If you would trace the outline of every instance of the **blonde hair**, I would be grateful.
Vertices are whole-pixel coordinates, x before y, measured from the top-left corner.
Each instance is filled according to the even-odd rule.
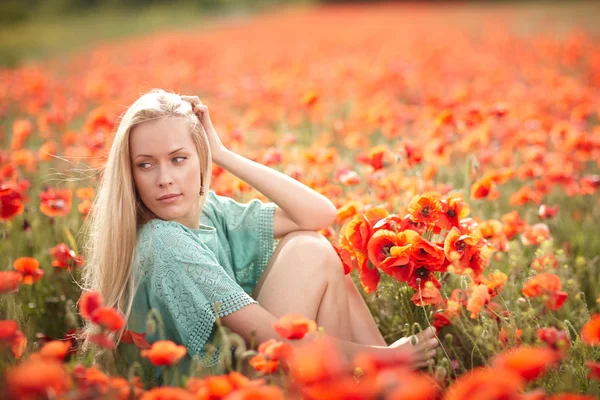
[[[82,290],[98,291],[103,297],[105,306],[117,308],[128,320],[139,281],[135,251],[138,231],[142,224],[155,216],[142,202],[136,190],[131,167],[129,138],[133,128],[145,122],[171,117],[182,118],[189,122],[190,132],[199,156],[202,182],[204,189],[199,201],[201,210],[207,195],[212,171],[211,154],[207,138],[198,118],[192,111],[192,107],[177,94],[159,89],[153,89],[138,98],[121,116],[102,175],[92,207],[92,212],[85,221],[84,228],[87,232],[84,248],[86,262],[82,272]],[[83,345],[82,350],[87,352],[89,344],[88,337],[96,332],[97,328],[92,324],[86,322],[82,332]],[[108,335],[115,345],[121,340],[124,330]]]

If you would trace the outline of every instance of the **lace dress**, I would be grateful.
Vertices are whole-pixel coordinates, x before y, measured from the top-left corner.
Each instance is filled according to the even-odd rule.
[[[190,229],[178,222],[153,219],[139,229],[136,251],[137,258],[135,265],[141,276],[127,327],[130,331],[146,333],[146,318],[151,308],[160,313],[164,326],[164,337],[160,337],[158,329],[154,334],[146,334],[146,340],[150,343],[164,338],[185,346],[188,354],[180,363],[181,374],[187,375],[192,355],[199,355],[206,367],[213,367],[218,360],[219,352],[208,358],[204,347],[213,340],[216,332],[216,310],[220,318],[256,302],[250,295],[270,259],[276,244],[273,234],[274,203],[264,203],[257,199],[244,204],[209,191],[202,212],[199,229]],[[155,377],[161,382],[161,368],[155,368]]]

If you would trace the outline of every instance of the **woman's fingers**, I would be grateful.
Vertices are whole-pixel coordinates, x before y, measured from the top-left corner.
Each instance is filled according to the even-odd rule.
[[[193,96],[183,95],[181,96],[180,96],[182,100],[187,101],[193,104],[194,105],[199,104],[203,104],[198,96]]]

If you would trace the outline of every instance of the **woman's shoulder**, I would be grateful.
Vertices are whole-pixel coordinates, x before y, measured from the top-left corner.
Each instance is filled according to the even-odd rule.
[[[142,247],[151,243],[167,245],[172,242],[194,240],[194,236],[192,231],[184,225],[176,221],[171,221],[159,219],[152,219],[144,224],[140,227],[138,236],[139,246]]]

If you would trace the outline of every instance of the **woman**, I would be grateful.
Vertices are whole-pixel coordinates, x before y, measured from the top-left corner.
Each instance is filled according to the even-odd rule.
[[[147,333],[146,339],[151,343],[161,337],[186,346],[188,355],[181,365],[185,372],[192,355],[205,356],[204,347],[215,337],[214,305],[224,326],[239,334],[249,343],[255,331],[254,344],[278,337],[271,324],[287,313],[303,314],[325,328],[325,333],[334,337],[342,350],[350,357],[358,351],[369,351],[392,357],[402,354],[413,358],[415,367],[423,366],[433,355],[437,341],[432,330],[425,330],[414,347],[406,337],[388,347],[350,276],[344,274],[340,259],[328,241],[315,231],[330,226],[337,211],[327,198],[282,173],[233,153],[222,144],[212,124],[207,106],[194,96],[181,96],[161,90],[152,90],[135,101],[123,115],[111,148],[90,219],[84,285],[86,289],[99,291],[107,304],[120,310],[127,318],[127,330],[146,333],[146,318],[150,308],[158,311],[164,323],[164,332]],[[212,161],[255,188],[274,202],[263,203],[257,199],[242,204],[209,190]],[[217,353],[204,364],[215,365]],[[275,239],[281,239],[275,249]]]

